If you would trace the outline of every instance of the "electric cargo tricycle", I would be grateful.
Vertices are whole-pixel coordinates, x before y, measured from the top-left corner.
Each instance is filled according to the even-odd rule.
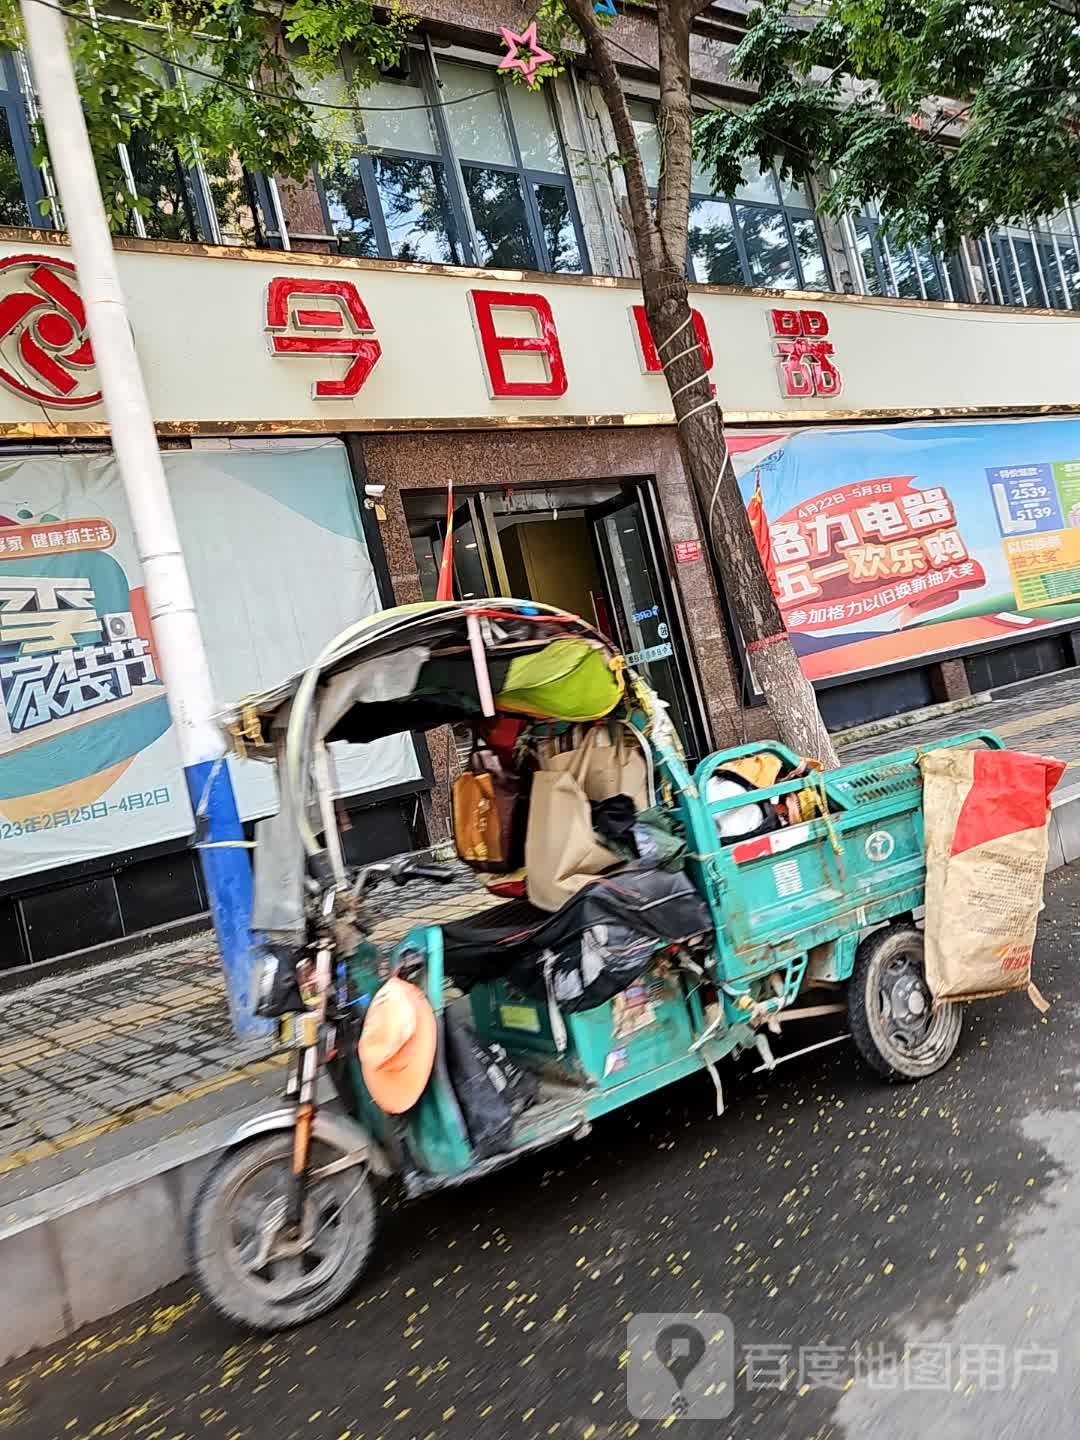
[[[887,1080],[914,1080],[940,1070],[957,1048],[963,1014],[958,1004],[932,1004],[915,916],[924,901],[922,786],[915,750],[821,772],[774,742],[758,742],[710,755],[690,773],[663,703],[606,637],[575,616],[532,602],[498,599],[403,605],[344,630],[292,683],[240,702],[222,719],[235,753],[277,763],[280,809],[256,827],[254,928],[261,948],[254,985],[289,1057],[284,1105],[244,1125],[206,1178],[188,1226],[191,1266],[205,1297],[225,1316],[261,1331],[291,1327],[329,1310],[354,1287],[372,1252],[376,1230],[375,1181],[395,1175],[411,1197],[474,1180],[527,1153],[586,1134],[596,1118],[692,1073],[707,1072],[722,1113],[720,1060],[753,1051],[765,1069],[776,1064],[770,1040],[792,1021],[832,1014],[874,1073]],[[462,867],[410,857],[362,866],[348,864],[335,810],[331,742],[368,742],[396,733],[492,728],[505,719],[528,739],[618,726],[645,761],[647,810],[628,818],[634,836],[622,860],[585,882],[556,912],[461,884]],[[374,997],[392,976],[420,989],[434,1019],[434,1037],[420,1097],[404,1111],[375,1103],[359,1055]],[[398,924],[398,938],[383,946],[368,895],[381,882],[417,887],[419,914]],[[942,743],[1001,747],[992,733],[979,732]],[[434,886],[453,883],[453,904],[433,904]]]

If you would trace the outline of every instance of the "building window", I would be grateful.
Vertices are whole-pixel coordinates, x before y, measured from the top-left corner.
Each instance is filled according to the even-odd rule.
[[[1029,226],[1002,226],[980,238],[978,248],[990,303],[1059,309],[1080,308],[1080,251],[1075,224],[1069,212],[1064,211],[1054,217],[1032,222]]]
[[[968,299],[968,288],[958,259],[946,259],[928,239],[915,244],[900,243],[889,235],[887,222],[882,218],[876,206],[870,205],[853,218],[853,228],[867,292],[874,295],[937,300]]]
[[[353,129],[360,147],[343,156],[321,176],[330,233],[337,237],[340,254],[440,263],[462,263],[461,224],[451,205],[449,179],[427,86],[417,57],[404,75],[383,78],[364,89],[361,102],[372,107],[342,121]],[[343,106],[355,103],[342,78],[332,77],[322,84],[317,98]]]
[[[1044,253],[1043,267],[1050,287],[1050,303],[1055,308],[1080,308],[1080,245],[1075,224],[1071,215],[1064,211],[1052,218],[1041,222],[1036,227]]]
[[[264,244],[255,177],[248,173],[235,156],[192,166],[183,165],[176,151],[153,140],[147,133],[135,130],[117,155],[136,193],[150,202],[139,223],[130,211],[120,229],[126,235],[144,234],[154,239],[216,241],[236,245]],[[42,212],[45,191],[42,174],[33,164],[27,98],[28,75],[23,57],[9,52],[0,54],[0,226],[52,226],[53,217]],[[175,70],[158,66],[161,83],[167,88],[178,81]]]
[[[257,177],[246,171],[237,155],[207,161],[197,154],[193,162],[185,164],[177,150],[136,129],[118,151],[136,195],[150,204],[140,208],[138,220],[132,211],[122,231],[128,235],[144,235],[151,239],[253,246],[265,244],[265,230],[259,202]],[[148,62],[163,90],[174,90],[182,86],[188,94],[196,93],[210,82],[199,75],[182,73],[166,61]]]
[[[756,162],[745,162],[742,181],[734,197],[716,196],[710,176],[696,161],[692,167],[688,251],[689,276],[698,283],[743,285],[777,289],[830,289],[831,282],[820,234],[806,190],[792,178],[782,183],[774,169],[761,173]],[[661,157],[654,106],[646,102],[630,100],[630,111],[649,184],[655,190],[658,183]]]
[[[194,177],[182,164],[176,151],[153,140],[140,130],[134,130],[126,148],[136,195],[149,201],[149,208],[142,212],[142,228],[147,238],[180,241],[208,240],[211,236],[200,229],[196,216]],[[138,234],[133,213],[124,228],[125,235]]]
[[[329,225],[343,254],[581,273],[586,267],[580,223],[560,138],[547,94],[508,84],[489,68],[439,60],[437,78],[420,52],[410,52],[406,73],[382,79],[364,90],[355,129],[360,147],[327,169],[321,178]],[[318,99],[333,91],[336,103],[348,103],[343,80],[323,85]]]
[[[41,206],[45,194],[40,171],[32,164],[32,151],[25,100],[20,82],[19,65],[15,56],[9,52],[0,54],[0,225],[21,227],[53,225],[52,217],[43,214]]]

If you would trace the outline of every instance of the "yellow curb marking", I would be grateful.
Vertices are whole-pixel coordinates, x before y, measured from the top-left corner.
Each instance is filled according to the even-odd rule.
[[[177,1092],[170,1092],[129,1110],[71,1131],[51,1142],[41,1142],[0,1159],[0,1175],[5,1174],[120,1129],[129,1124],[170,1111],[190,1101],[223,1089],[241,1080],[269,1073],[287,1063],[287,1054],[279,1054],[248,1064]]]
[[[1080,702],[1074,702],[1001,723],[990,727],[1000,736],[1009,736],[1042,727],[1059,719],[1080,715]]]

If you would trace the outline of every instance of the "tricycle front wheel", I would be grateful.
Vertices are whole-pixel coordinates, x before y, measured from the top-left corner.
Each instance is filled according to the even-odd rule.
[[[225,1318],[255,1330],[274,1331],[295,1327],[330,1310],[350,1292],[364,1270],[374,1245],[377,1206],[366,1170],[352,1167],[309,1182],[299,1234],[290,1234],[285,1224],[285,1199],[292,1158],[292,1131],[285,1131],[246,1142],[225,1153],[211,1169],[195,1200],[188,1227],[189,1262],[204,1298]],[[310,1163],[315,1170],[337,1157],[329,1147],[313,1142]]]
[[[949,1061],[958,1046],[962,1024],[961,1005],[945,1003],[935,1009],[925,977],[923,936],[914,926],[891,926],[870,935],[859,946],[847,989],[849,1022],[853,1041],[863,1060],[880,1076],[891,1081],[912,1081],[935,1073]]]

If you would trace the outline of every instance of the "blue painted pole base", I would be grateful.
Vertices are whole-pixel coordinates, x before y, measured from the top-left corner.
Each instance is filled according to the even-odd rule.
[[[196,819],[196,842],[208,901],[224,969],[233,1028],[240,1039],[252,1039],[268,1034],[272,1023],[254,1015],[254,949],[250,927],[253,899],[251,852],[242,846],[228,843],[245,840],[227,764],[209,760],[184,769],[191,803]]]

